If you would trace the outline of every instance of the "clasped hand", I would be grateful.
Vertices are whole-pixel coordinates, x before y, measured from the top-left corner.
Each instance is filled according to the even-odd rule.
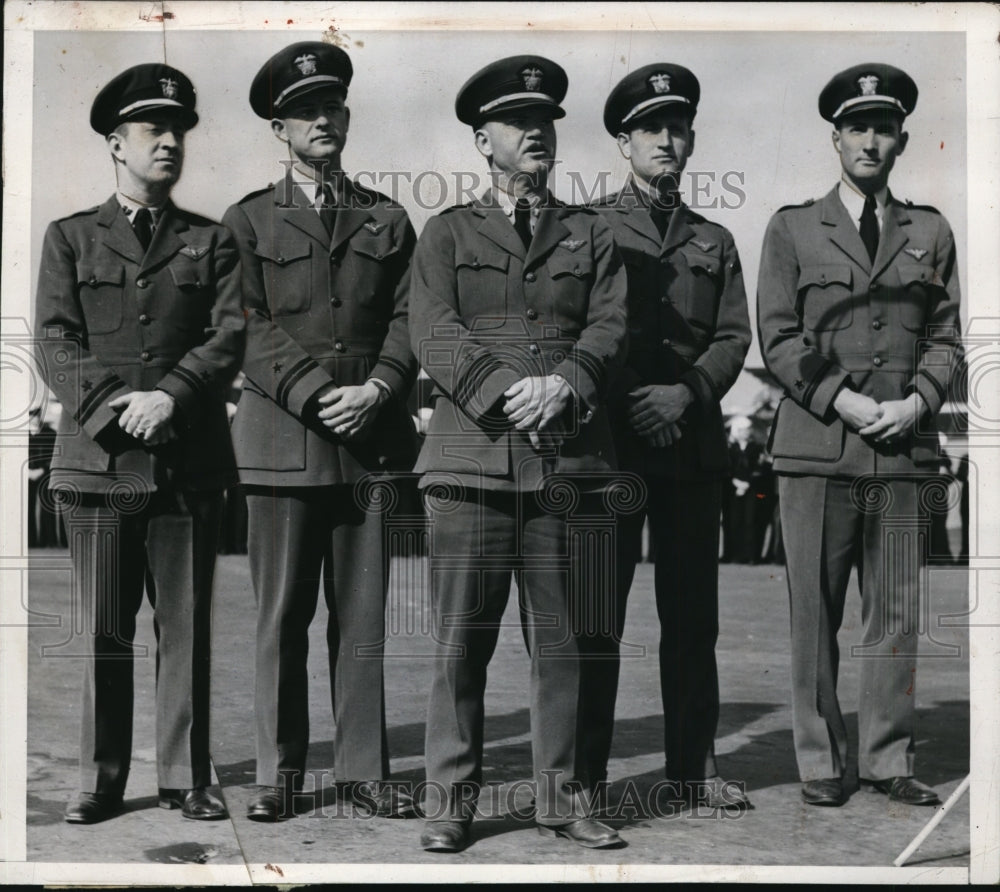
[[[504,392],[505,401],[502,409],[517,430],[526,431],[533,447],[537,449],[559,445],[563,438],[559,422],[560,416],[571,402],[572,390],[561,375],[553,374],[545,376],[535,376],[522,378]]]
[[[118,419],[118,424],[122,430],[149,446],[161,445],[177,438],[172,422],[175,408],[174,397],[164,391],[153,390],[151,391],[133,391],[109,401],[109,407],[121,413]]]
[[[354,439],[365,433],[376,418],[378,408],[382,400],[382,390],[370,381],[362,385],[331,386],[317,398],[320,405],[318,417],[327,429],[346,439]]]
[[[838,394],[834,402],[834,409],[846,424],[863,436],[870,437],[878,442],[889,441],[912,432],[925,407],[922,397],[916,392],[901,400],[878,402],[870,397],[844,388]]]
[[[685,384],[676,384],[670,385],[661,384],[640,386],[629,392],[628,396],[632,403],[628,410],[628,417],[634,431],[642,437],[650,447],[665,448],[680,439],[682,431],[679,423],[686,409],[694,399],[693,391]]]

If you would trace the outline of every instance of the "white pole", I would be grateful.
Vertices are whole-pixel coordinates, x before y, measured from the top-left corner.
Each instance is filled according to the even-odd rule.
[[[894,866],[901,867],[908,859],[914,853],[961,797],[969,789],[971,776],[967,775],[943,805],[920,832],[904,850],[893,862]]]

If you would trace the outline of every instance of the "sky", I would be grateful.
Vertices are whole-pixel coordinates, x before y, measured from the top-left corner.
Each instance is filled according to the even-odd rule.
[[[353,31],[346,27],[333,37],[351,56],[355,72],[348,99],[353,114],[343,161],[347,172],[398,197],[419,231],[429,216],[452,204],[486,166],[473,145],[472,131],[453,116],[456,90],[480,67],[508,55],[537,52],[558,62],[567,70],[566,118],[557,122],[559,163],[552,183],[556,196],[569,201],[583,199],[580,187],[599,194],[619,187],[628,168],[601,122],[604,102],[612,87],[631,70],[658,60],[689,66],[701,82],[696,147],[682,183],[689,201],[703,215],[731,229],[740,252],[752,315],[761,242],[768,219],[781,206],[823,196],[839,179],[839,163],[830,141],[831,126],[817,114],[817,94],[834,74],[859,62],[885,62],[905,69],[919,85],[919,100],[906,125],[911,139],[889,182],[895,196],[941,209],[954,228],[964,282],[967,223],[965,37],[963,33],[898,32],[604,31]],[[248,90],[254,74],[271,55],[291,42],[331,37],[324,31],[170,31],[160,33],[40,31],[34,34],[31,265],[36,270],[46,223],[102,202],[114,191],[113,167],[103,139],[89,128],[89,109],[95,95],[116,73],[141,62],[165,61],[187,73],[196,86],[201,123],[188,135],[185,169],[173,198],[179,205],[218,219],[231,203],[281,177],[286,149],[249,107]],[[756,341],[746,361],[751,368],[762,364]]]

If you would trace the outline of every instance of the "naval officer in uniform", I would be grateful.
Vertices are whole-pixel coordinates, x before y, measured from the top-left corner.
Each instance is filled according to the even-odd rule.
[[[862,640],[852,657],[860,660],[858,771],[862,784],[897,801],[915,805],[936,805],[937,794],[914,777],[919,550],[918,491],[924,467],[939,461],[933,418],[946,399],[959,348],[959,290],[954,239],[946,219],[934,208],[897,200],[887,188],[891,170],[908,143],[903,121],[916,107],[918,87],[906,73],[886,63],[865,63],[836,74],[819,95],[819,113],[833,125],[832,140],[841,165],[841,179],[823,199],[781,209],[771,220],[765,235],[758,284],[758,322],[763,358],[785,391],[772,427],[770,448],[779,485],[790,598],[794,741],[805,803],[837,807],[846,800],[847,730],[837,697],[838,635],[851,568],[856,565],[862,600]]]
[[[615,378],[609,403],[620,470],[642,476],[647,496],[643,510],[622,514],[616,540],[615,635],[587,641],[597,652],[584,665],[585,712],[582,720],[588,773],[596,784],[606,779],[618,676],[618,647],[624,626],[627,597],[641,553],[642,524],[648,514],[655,557],[655,597],[660,626],[659,669],[664,721],[665,773],[684,797],[712,807],[741,808],[748,804],[739,784],[720,778],[713,748],[719,713],[719,689],[715,652],[718,629],[718,574],[719,516],[730,463],[720,401],[739,375],[751,337],[740,259],[731,233],[683,204],[678,181],[695,146],[693,123],[700,96],[700,84],[690,69],[661,61],[630,72],[610,93],[604,108],[604,124],[632,168],[624,188],[596,205],[613,232],[628,273],[629,350],[623,373]]]
[[[351,118],[345,101],[354,69],[343,50],[320,41],[288,45],[265,63],[251,84],[250,104],[289,151],[284,175],[273,185],[245,197],[227,211],[223,222],[233,231],[244,261],[243,296],[247,319],[246,380],[233,427],[234,446],[249,508],[249,555],[257,608],[255,704],[258,790],[248,803],[248,817],[261,822],[292,815],[291,796],[301,788],[309,740],[307,677],[308,632],[321,585],[328,609],[327,637],[332,707],[336,725],[334,770],[338,785],[355,803],[380,816],[403,816],[411,812],[409,797],[385,783],[389,771],[382,664],[388,562],[381,511],[379,495],[394,471],[409,471],[416,455],[415,430],[405,404],[417,370],[406,329],[409,265],[416,238],[405,211],[382,194],[364,188],[345,175],[341,159]]]
[[[561,205],[547,188],[557,146],[554,119],[562,117],[568,77],[560,66],[544,57],[525,55],[498,60],[470,77],[456,99],[457,118],[471,128],[476,148],[488,163],[492,185],[481,198],[429,219],[415,252],[411,293],[411,337],[419,361],[434,382],[433,413],[418,463],[429,514],[433,619],[436,649],[427,720],[426,757],[429,792],[422,846],[430,851],[455,852],[467,846],[482,773],[484,688],[513,574],[517,572],[530,655],[530,707],[538,830],[544,835],[564,837],[587,848],[622,846],[616,831],[586,817],[587,807],[575,766],[579,663],[575,629],[571,626],[569,580],[578,578],[568,563],[568,518],[577,499],[593,498],[613,470],[613,446],[603,401],[609,371],[623,351],[625,332],[625,275],[608,226],[593,211]]]
[[[224,400],[241,361],[245,334],[240,299],[239,255],[231,236],[219,224],[177,208],[169,198],[183,167],[185,135],[198,121],[192,81],[172,66],[153,63],[127,69],[100,91],[91,108],[91,126],[105,138],[114,166],[118,190],[102,205],[50,224],[44,239],[36,305],[36,333],[41,374],[63,407],[50,485],[61,501],[68,534],[85,649],[80,769],[81,795],[65,812],[68,823],[97,823],[121,811],[130,766],[133,712],[133,642],[144,589],[152,606],[157,640],[155,701],[159,805],[196,820],[225,818],[225,805],[205,789],[212,783],[209,744],[211,596],[223,491],[236,480]]]

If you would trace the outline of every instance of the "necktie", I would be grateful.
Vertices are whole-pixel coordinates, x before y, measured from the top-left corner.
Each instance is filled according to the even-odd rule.
[[[152,216],[150,210],[146,208],[141,208],[136,211],[132,225],[135,233],[142,247],[144,252],[148,249],[152,238]]]
[[[673,210],[669,210],[653,205],[649,209],[649,213],[652,220],[658,231],[661,241],[664,239],[668,228],[670,218]]]
[[[532,237],[530,225],[530,205],[528,201],[524,199],[518,199],[515,204],[514,221],[515,230],[521,239],[526,250],[529,247]]]
[[[319,211],[319,216],[329,235],[332,235],[334,227],[336,210],[334,200],[332,186],[328,183],[323,183],[322,188],[322,205]]]
[[[868,195],[865,200],[864,210],[861,216],[859,230],[861,237],[871,261],[874,262],[877,251],[879,236],[879,229],[875,211],[877,201],[873,195]]]

